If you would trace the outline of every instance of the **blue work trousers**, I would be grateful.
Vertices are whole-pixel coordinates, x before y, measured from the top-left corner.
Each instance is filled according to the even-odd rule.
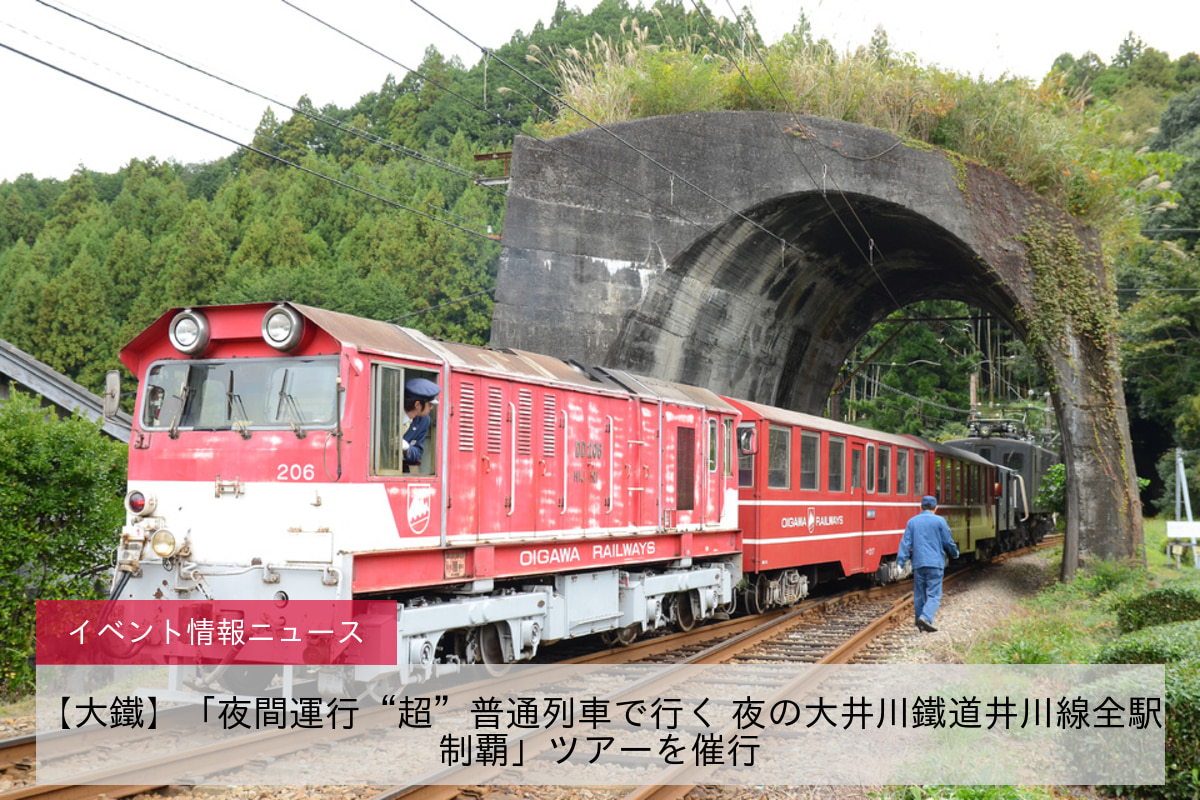
[[[941,601],[944,569],[940,567],[915,567],[913,573],[913,604],[916,618],[924,617],[928,622],[932,623]]]

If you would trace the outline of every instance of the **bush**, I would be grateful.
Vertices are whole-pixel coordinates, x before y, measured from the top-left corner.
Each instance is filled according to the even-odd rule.
[[[124,515],[123,502],[126,480],[126,446],[103,435],[98,425],[78,416],[60,420],[40,405],[37,399],[15,391],[0,409],[0,561],[0,618],[6,621],[0,628],[0,696],[14,696],[32,690],[34,679],[32,663],[36,599],[93,598],[110,565]]]
[[[1057,464],[1050,467],[1043,476],[1037,491],[1034,503],[1036,507],[1045,508],[1060,515],[1066,514],[1066,468],[1064,464]]]
[[[1120,599],[1114,606],[1119,632],[1126,633],[1169,623],[1192,620],[1200,620],[1200,584],[1174,582],[1142,594]]]
[[[1119,795],[1127,795],[1157,800],[1197,800],[1200,796],[1200,756],[1200,659],[1193,659],[1166,666],[1165,683],[1166,694],[1165,729],[1166,741],[1165,764],[1165,781],[1163,785],[1118,786],[1105,787]]]
[[[1170,664],[1193,658],[1200,650],[1200,620],[1179,622],[1146,628],[1122,636],[1100,650],[1094,659],[1094,663],[1114,664]]]

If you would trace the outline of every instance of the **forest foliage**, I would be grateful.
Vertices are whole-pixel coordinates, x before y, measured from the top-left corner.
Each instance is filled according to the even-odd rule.
[[[764,43],[749,12],[723,19],[703,5],[661,0],[648,7],[604,0],[586,15],[560,2],[552,18],[512,37],[470,67],[429,47],[419,68],[397,80],[390,76],[351,108],[317,107],[301,96],[286,119],[266,110],[249,147],[207,164],[164,163],[142,157],[112,175],[81,168],[66,182],[26,175],[0,188],[0,336],[97,392],[121,345],[168,308],[182,305],[287,299],[418,327],[448,339],[487,343],[505,203],[504,189],[478,183],[476,174],[501,175],[503,162],[476,162],[475,156],[509,149],[516,134],[551,136],[623,119],[700,110],[743,109],[819,115],[880,127],[914,142],[995,168],[1100,230],[1120,303],[1123,366],[1134,424],[1152,441],[1200,448],[1200,254],[1200,56],[1160,52],[1131,33],[1107,60],[1094,53],[1061,55],[1038,82],[1010,76],[988,81],[932,67],[890,47],[885,30],[857,52],[837,53],[802,17],[780,42]],[[1037,427],[1046,387],[1019,339],[973,308],[935,300],[926,307],[894,313],[938,317],[940,322],[911,326],[882,348],[897,326],[889,321],[870,334],[850,356],[839,411],[863,424],[930,435],[959,433],[967,404],[967,375],[978,372],[981,397],[1027,410]]]

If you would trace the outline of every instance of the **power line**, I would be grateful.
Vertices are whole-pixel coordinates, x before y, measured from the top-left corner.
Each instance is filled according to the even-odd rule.
[[[484,47],[415,0],[409,1],[441,24],[490,57],[494,58],[516,75],[534,87],[543,92],[624,146],[726,210],[777,241],[782,245],[804,255],[802,251],[793,244],[743,213],[733,208],[682,175],[669,168],[650,155],[572,105],[566,99],[552,91],[508,62],[493,51]],[[280,0],[290,6],[289,0]]]
[[[210,72],[111,29],[43,0],[34,0],[43,6],[128,43],[214,80],[275,105],[283,107],[312,121],[321,123],[379,145],[399,154],[423,161],[451,173],[474,180],[476,174],[411,148],[395,143],[371,133],[329,118],[319,112],[313,113],[276,99]]]
[[[874,267],[875,242],[865,224],[858,215],[849,199],[835,180],[835,188],[868,240],[869,252],[864,252],[861,246],[823,191],[822,196],[827,206],[863,259],[867,262],[880,285],[899,311],[902,306]],[[719,46],[726,50],[726,56],[738,71],[743,81],[765,109],[767,105],[749,80],[738,61],[729,54],[717,32],[697,2],[692,0],[693,6],[716,40]],[[748,37],[753,51],[789,112],[795,115],[791,103],[768,66],[752,37]],[[815,188],[819,188],[816,177],[793,149],[789,148],[798,163],[809,178]],[[742,27],[744,37],[747,33],[744,25],[730,2],[729,7],[738,25]],[[828,164],[818,156],[824,169],[824,174],[828,175]],[[811,149],[815,152],[815,145],[805,137]],[[901,142],[899,137],[893,148]],[[781,134],[786,135],[786,131],[780,130]],[[884,255],[880,252],[881,260]]]
[[[393,207],[410,212],[431,221],[440,223],[474,236],[493,242],[488,235],[445,220],[375,194],[258,148],[252,145],[245,144],[225,135],[139,100],[27,53],[1,41],[0,47],[74,79],[180,123],[228,142],[239,148],[245,149],[339,186],[377,200]]]

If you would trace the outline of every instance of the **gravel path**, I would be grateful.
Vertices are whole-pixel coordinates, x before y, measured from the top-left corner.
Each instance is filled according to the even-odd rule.
[[[948,587],[935,621],[940,630],[926,635],[905,624],[883,634],[873,650],[887,653],[874,659],[899,663],[962,663],[962,652],[974,641],[1017,610],[1018,602],[1054,579],[1046,559],[1038,553],[1012,558]],[[324,800],[359,800],[371,797],[385,787],[343,786],[273,786],[245,785],[174,788],[163,794],[140,795],[138,800]],[[701,787],[688,795],[693,800],[865,800],[880,791],[878,786],[762,786],[758,787]],[[491,788],[487,800],[523,800],[530,797],[549,800],[616,800],[624,793],[604,786],[512,786]],[[10,736],[33,728],[32,718],[17,717],[0,720],[0,736]],[[0,776],[0,792],[14,784]]]

